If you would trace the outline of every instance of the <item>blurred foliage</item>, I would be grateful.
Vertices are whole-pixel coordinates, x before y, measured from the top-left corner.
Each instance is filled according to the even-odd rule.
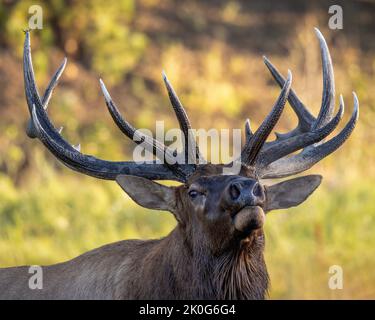
[[[131,22],[134,17],[134,2],[131,0],[115,2],[104,2],[100,0],[86,1],[73,1],[55,0],[40,3],[43,10],[43,32],[39,33],[41,45],[45,50],[57,44],[61,46],[68,55],[79,59],[96,72],[106,77],[111,82],[119,81],[125,73],[133,69],[143,55],[147,42],[147,37],[142,33],[130,29]],[[23,36],[19,29],[26,28],[29,15],[28,8],[36,2],[29,0],[17,2],[9,8],[6,16],[5,31],[6,29],[5,40],[10,46],[20,49]],[[41,65],[46,65],[48,57],[44,55],[39,57]]]
[[[324,180],[319,190],[304,204],[287,212],[274,212],[267,217],[266,230],[267,235],[266,256],[272,282],[270,298],[375,298],[374,252],[375,238],[375,159],[375,92],[372,88],[375,66],[375,37],[374,3],[362,1],[212,1],[206,2],[161,0],[81,1],[76,0],[20,1],[5,0],[0,3],[0,190],[0,266],[27,264],[49,264],[66,260],[98,246],[121,239],[162,237],[176,225],[170,214],[142,209],[133,203],[114,183],[81,176],[63,167],[37,142],[26,138],[24,127],[29,117],[23,93],[22,66],[23,29],[27,28],[30,4],[40,4],[43,9],[43,30],[31,32],[33,59],[39,88],[44,88],[64,55],[68,56],[68,65],[50,104],[50,115],[57,127],[64,125],[63,135],[74,144],[81,142],[83,151],[109,160],[130,159],[133,145],[116,129],[106,111],[97,80],[101,76],[128,120],[138,127],[155,129],[155,120],[165,120],[168,128],[177,127],[161,78],[161,70],[165,69],[181,99],[186,106],[195,128],[241,128],[245,119],[249,116],[255,129],[268,112],[279,92],[262,63],[261,55],[266,54],[284,74],[289,67],[293,72],[293,87],[315,114],[320,106],[321,70],[318,45],[312,28],[317,25],[326,36],[334,61],[337,93],[343,93],[346,103],[346,122],[352,110],[351,89],[357,91],[361,105],[360,121],[355,131],[343,147],[311,170],[323,174]],[[344,11],[344,31],[327,30],[329,4],[342,4]],[[328,267],[340,264],[344,270],[344,290],[328,290]],[[297,122],[291,108],[287,107],[276,129],[281,132],[292,129]]]

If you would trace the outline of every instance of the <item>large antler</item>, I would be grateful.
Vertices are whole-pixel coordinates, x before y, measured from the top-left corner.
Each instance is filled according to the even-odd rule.
[[[236,160],[247,166],[255,167],[258,175],[263,178],[277,178],[292,175],[306,170],[341,146],[354,129],[359,113],[358,100],[354,92],[354,111],[349,121],[341,132],[329,141],[323,143],[324,139],[335,129],[343,116],[344,102],[340,95],[340,106],[337,114],[333,117],[335,93],[334,77],[331,59],[327,45],[320,31],[316,29],[321,49],[323,72],[323,94],[321,108],[317,119],[313,116],[300,100],[291,88],[292,76],[289,70],[286,81],[270,61],[264,58],[265,63],[275,80],[283,88],[272,110],[255,133],[252,133],[248,119],[245,124],[246,142],[242,150],[240,158]],[[61,129],[57,131],[47,116],[47,107],[53,91],[66,65],[66,58],[62,63],[51,80],[42,99],[40,98],[35,81],[31,58],[29,33],[27,30],[24,48],[24,76],[26,97],[31,117],[26,133],[33,138],[37,137],[52,153],[66,165],[72,169],[95,177],[114,180],[119,174],[129,174],[143,177],[154,180],[174,180],[184,182],[197,168],[202,161],[202,157],[196,144],[187,114],[163,71],[163,78],[183,135],[183,150],[182,155],[178,155],[160,142],[148,136],[142,134],[122,117],[106,88],[104,84],[100,79],[101,88],[109,111],[114,121],[123,133],[137,143],[142,143],[147,150],[163,161],[163,164],[151,162],[142,164],[128,161],[118,162],[106,161],[81,153],[78,147],[71,146],[61,135]],[[284,134],[277,133],[276,141],[266,142],[267,138],[273,129],[281,115],[287,99],[298,117],[298,126],[293,130]],[[287,157],[288,155],[302,149],[301,153]],[[182,158],[185,164],[180,164],[177,160]]]
[[[163,164],[151,162],[141,164],[129,161],[123,161],[119,162],[102,160],[92,156],[83,154],[79,151],[80,147],[75,147],[68,143],[61,135],[61,129],[57,131],[47,116],[47,106],[54,88],[66,65],[66,58],[53,76],[42,99],[40,98],[35,80],[32,64],[30,45],[30,36],[29,31],[25,31],[26,35],[24,46],[24,55],[23,57],[25,92],[31,118],[27,128],[27,134],[32,138],[36,137],[63,163],[67,166],[72,169],[91,176],[104,179],[114,180],[119,174],[127,174],[139,176],[154,180],[174,180],[184,182],[191,173],[196,169],[196,165],[187,163],[182,165],[175,162],[176,155],[161,143],[153,138],[140,134],[137,130],[121,117],[102,81],[100,82],[108,108],[114,120],[121,130],[129,137],[138,143],[142,142],[146,149],[156,155],[159,159],[163,161]],[[186,114],[181,104],[174,107],[185,136],[185,148],[184,152],[186,155],[187,143],[191,143],[191,139],[187,139],[185,129],[190,127]],[[174,98],[175,95],[173,89],[167,89]]]
[[[335,91],[334,76],[331,58],[325,39],[319,30],[315,29],[319,41],[322,59],[323,77],[323,90],[321,108],[317,118],[314,117],[297,96],[293,89],[290,89],[288,100],[298,118],[298,126],[293,130],[284,134],[276,133],[276,140],[271,142],[265,142],[255,160],[249,155],[250,145],[254,145],[254,140],[257,132],[253,135],[250,130],[249,123],[246,124],[247,141],[242,151],[241,159],[246,159],[245,164],[254,164],[260,177],[265,178],[278,178],[296,174],[308,169],[341,146],[350,135],[354,128],[358,118],[359,112],[359,103],[356,95],[353,91],[354,101],[354,109],[351,118],[341,132],[330,140],[323,143],[324,139],[336,128],[342,117],[344,110],[344,104],[342,96],[340,96],[340,106],[336,116],[332,118],[335,101]],[[279,72],[268,59],[264,57],[264,61],[277,83],[284,89],[288,85],[289,79],[285,80]],[[301,153],[287,157],[287,155],[302,149]]]

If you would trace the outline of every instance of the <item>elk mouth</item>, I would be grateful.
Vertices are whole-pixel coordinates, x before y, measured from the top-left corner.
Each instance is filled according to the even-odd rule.
[[[238,211],[234,214],[232,216],[235,229],[243,234],[249,235],[253,231],[262,228],[265,220],[265,215],[263,209],[259,206],[246,206]]]

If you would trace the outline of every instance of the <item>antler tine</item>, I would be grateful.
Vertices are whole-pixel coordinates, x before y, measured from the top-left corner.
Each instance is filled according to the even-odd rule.
[[[335,88],[334,73],[331,58],[327,44],[323,36],[319,30],[315,27],[315,31],[318,38],[321,52],[322,65],[323,77],[323,88],[321,109],[312,129],[318,128],[326,124],[331,118],[334,110],[335,100]]]
[[[323,76],[323,89],[321,106],[318,117],[316,118],[312,115],[308,109],[301,101],[292,88],[288,100],[298,118],[298,124],[296,128],[286,134],[276,133],[277,139],[267,144],[266,148],[270,147],[282,140],[295,136],[304,132],[307,132],[312,129],[314,130],[323,126],[331,120],[334,109],[335,99],[335,85],[333,67],[331,58],[327,44],[323,36],[319,30],[315,27],[315,31],[319,41],[321,53]],[[285,81],[283,77],[274,65],[264,56],[263,58],[265,64],[278,84],[282,86]]]
[[[241,162],[246,165],[253,165],[258,155],[260,150],[274,127],[279,119],[283,110],[289,94],[291,86],[292,78],[292,74],[288,69],[288,77],[279,96],[277,101],[274,106],[272,110],[254,134],[252,139],[248,140],[242,150],[241,155]]]
[[[35,79],[32,62],[31,56],[30,41],[30,31],[25,31],[25,36],[23,60],[24,81],[26,99],[31,116],[33,107],[45,109],[39,95]],[[30,136],[32,138],[37,136],[36,130],[32,122],[29,122],[29,125],[26,131]],[[47,117],[45,120],[45,126],[49,128],[54,136],[55,139],[60,139],[59,135],[53,132],[53,127]],[[59,77],[54,77],[51,81],[49,87],[53,89],[49,90],[52,91],[56,84]],[[60,66],[61,74],[63,70],[64,63]],[[66,143],[62,138],[60,143]],[[55,74],[59,74],[59,69]],[[53,83],[53,79],[56,79],[55,83]],[[48,99],[44,100],[47,101]],[[45,95],[47,97],[49,96]]]
[[[41,100],[43,106],[46,110],[48,108],[48,104],[50,99],[52,95],[52,93],[58,82],[58,81],[64,70],[67,62],[67,58],[65,56],[63,60],[63,61],[51,79],[49,84]],[[27,135],[31,138],[36,138],[37,136],[36,130],[31,119],[28,122],[26,130]]]
[[[196,145],[195,138],[191,130],[191,125],[189,119],[185,110],[176,93],[168,79],[164,70],[162,74],[163,79],[168,92],[168,95],[174,111],[178,120],[181,131],[182,130],[184,137],[184,146],[185,160],[189,163],[196,163],[196,161],[200,159],[203,160],[201,153],[200,155],[199,147]]]
[[[113,101],[108,91],[105,86],[104,82],[100,79],[100,84],[109,112],[119,129],[128,137],[138,144],[142,143],[147,150],[152,153],[158,158],[162,161],[166,160],[165,165],[167,166],[178,175],[185,177],[191,173],[191,169],[187,172],[184,171],[183,168],[189,168],[182,166],[176,164],[176,158],[171,150],[162,143],[157,140],[153,138],[143,134],[138,130],[134,128],[131,124],[122,117],[117,107]]]
[[[245,134],[246,142],[250,140],[253,136],[253,133],[251,129],[250,120],[248,119],[246,119],[245,124]]]
[[[318,129],[317,129],[291,137],[288,139],[283,140],[276,144],[268,148],[265,152],[261,152],[258,162],[257,166],[266,166],[275,161],[304,147],[309,146],[322,140],[328,136],[337,126],[342,118],[344,111],[344,103],[342,97],[340,97],[340,106],[338,111],[335,117],[329,121],[326,125]]]
[[[156,164],[153,162],[143,164],[127,161],[123,161],[119,162],[102,160],[92,156],[81,153],[68,143],[60,134],[53,125],[49,119],[45,109],[43,103],[47,104],[53,90],[66,64],[65,60],[55,74],[50,83],[42,100],[40,99],[35,80],[32,64],[30,46],[30,38],[29,31],[26,31],[23,60],[24,72],[25,92],[32,122],[32,127],[36,136],[60,161],[70,168],[74,170],[97,178],[113,180],[120,174],[129,174],[143,177],[154,180],[174,180],[184,182],[186,178],[181,170],[175,172],[163,164]],[[188,171],[190,166],[184,164],[184,168]]]
[[[164,160],[164,155],[167,160],[171,160],[171,153],[166,147],[166,146],[157,140],[145,135],[143,135],[136,129],[127,121],[122,117],[117,107],[113,101],[108,91],[105,86],[104,82],[100,78],[100,84],[105,100],[107,106],[110,114],[116,124],[119,128],[127,137],[131,139],[138,144],[143,143],[147,149],[162,160]]]
[[[29,110],[31,115],[33,105],[33,101],[38,101],[42,104],[35,81],[35,78],[32,64],[30,48],[30,38],[29,31],[26,31],[25,34],[26,35],[25,39],[24,48],[23,62],[24,70],[25,92]]]
[[[342,131],[330,140],[321,144],[308,147],[298,154],[290,157],[285,157],[280,159],[261,169],[259,173],[263,178],[279,178],[284,177],[302,172],[310,168],[325,157],[339,148],[348,138],[354,129],[359,116],[359,102],[355,93],[353,91],[354,105],[354,109],[350,119]]]
[[[45,109],[47,109],[49,101],[52,95],[53,91],[57,84],[60,77],[65,69],[67,61],[67,59],[68,58],[64,57],[63,61],[51,79],[49,84],[42,98],[42,103]]]
[[[285,139],[293,135],[303,132],[308,131],[315,120],[314,116],[311,113],[308,109],[301,101],[298,97],[292,87],[289,94],[288,101],[296,114],[298,118],[298,125],[295,129],[288,133],[284,134],[277,133],[278,139]],[[270,61],[267,57],[263,56],[263,59],[265,64],[269,70],[271,74],[277,83],[282,89],[285,83],[285,79],[277,69]]]

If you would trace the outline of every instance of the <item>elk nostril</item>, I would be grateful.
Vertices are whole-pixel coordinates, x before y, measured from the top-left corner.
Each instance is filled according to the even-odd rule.
[[[241,193],[240,188],[237,184],[232,184],[229,189],[230,196],[232,200],[234,200],[238,199]]]
[[[253,188],[253,191],[252,192],[254,196],[261,197],[263,193],[262,189],[259,183],[256,183]]]

